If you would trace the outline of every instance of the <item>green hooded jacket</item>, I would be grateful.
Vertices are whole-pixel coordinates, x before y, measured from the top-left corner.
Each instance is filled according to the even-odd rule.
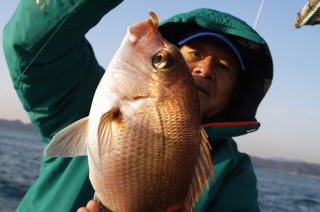
[[[119,4],[122,0],[59,0],[47,2],[43,1],[22,0],[13,16],[4,29],[3,36],[3,44],[9,70],[17,93],[31,120],[37,128],[45,145],[49,143],[52,137],[65,127],[79,119],[88,115],[95,90],[105,70],[98,64],[93,51],[85,36],[88,31],[97,24],[104,15]],[[248,156],[238,152],[236,144],[231,138],[256,130],[259,126],[254,117],[258,106],[272,80],[272,64],[271,57],[265,42],[257,33],[244,23],[228,14],[205,9],[201,9],[193,12],[179,15],[162,24],[160,30],[173,44],[180,35],[171,34],[171,28],[177,22],[185,26],[184,22],[192,23],[200,27],[229,34],[240,45],[248,61],[251,57],[260,58],[255,64],[249,62],[246,80],[243,87],[244,93],[250,94],[241,96],[241,101],[231,107],[229,114],[233,114],[234,120],[226,114],[223,122],[208,123],[204,125],[214,147],[212,154],[215,173],[215,178],[210,183],[210,189],[201,195],[193,211],[258,211],[256,179]],[[88,178],[87,157],[67,158],[53,158],[43,157],[39,176],[24,197],[17,210],[22,211],[52,212],[75,211],[93,197],[94,192]],[[245,112],[238,113],[234,108],[246,108]],[[257,73],[253,70],[264,70]],[[199,15],[199,20],[193,17]]]

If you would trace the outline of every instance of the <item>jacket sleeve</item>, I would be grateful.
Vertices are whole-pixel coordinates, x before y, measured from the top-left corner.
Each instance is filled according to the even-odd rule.
[[[249,156],[243,153],[238,152],[236,143],[232,139],[228,139],[215,146],[216,151],[212,153],[215,175],[214,180],[209,182],[210,190],[205,190],[204,195],[200,194],[199,199],[193,211],[196,212],[209,212],[213,211],[226,212],[231,212],[235,211],[240,212],[259,212],[258,198],[257,181]]]
[[[96,88],[104,72],[97,62],[92,49],[85,37],[86,32],[98,23],[105,14],[121,2],[121,0],[22,0],[11,19],[4,28],[3,37],[3,43],[6,59],[15,88],[20,99],[31,120],[38,128],[45,143],[49,142],[54,134],[71,123],[83,117],[88,115],[92,99]],[[88,162],[86,157],[66,158],[53,158],[43,157],[39,177],[26,193],[17,210],[21,212],[30,211],[49,212],[75,211],[93,197],[93,190],[88,177]]]
[[[123,0],[57,0],[53,1],[41,0],[21,0],[20,4],[11,19],[4,28],[3,37],[3,44],[7,62],[13,82],[17,93],[32,122],[37,126],[46,143],[48,143],[53,135],[62,128],[88,114],[95,89],[105,70],[97,63],[92,49],[85,37],[86,32],[98,23],[101,18],[109,11],[120,3]]]

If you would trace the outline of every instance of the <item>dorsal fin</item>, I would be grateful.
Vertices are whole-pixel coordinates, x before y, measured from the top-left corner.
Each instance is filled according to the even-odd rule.
[[[191,211],[193,206],[195,205],[195,201],[199,200],[198,199],[199,192],[203,193],[204,192],[203,187],[204,183],[208,189],[209,187],[208,178],[210,177],[213,179],[214,174],[213,167],[211,159],[210,151],[211,147],[209,142],[208,137],[204,129],[202,127],[201,129],[201,138],[200,151],[197,160],[196,165],[192,179],[189,189],[188,194],[186,201],[186,205],[187,211]]]

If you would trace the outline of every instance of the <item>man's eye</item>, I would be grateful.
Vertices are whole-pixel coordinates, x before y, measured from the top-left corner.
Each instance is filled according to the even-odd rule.
[[[219,66],[224,70],[229,70],[229,66],[226,61],[221,61],[220,59],[219,64]]]
[[[189,54],[194,58],[201,58],[202,56],[200,52],[196,51],[189,52]]]

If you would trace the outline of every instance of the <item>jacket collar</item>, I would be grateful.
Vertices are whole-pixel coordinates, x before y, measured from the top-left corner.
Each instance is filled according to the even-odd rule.
[[[208,123],[201,126],[206,130],[206,131],[208,135],[212,141],[217,140],[225,139],[237,136],[239,136],[256,131],[260,127],[260,123],[255,121],[250,121],[248,122],[228,122],[212,123]]]

